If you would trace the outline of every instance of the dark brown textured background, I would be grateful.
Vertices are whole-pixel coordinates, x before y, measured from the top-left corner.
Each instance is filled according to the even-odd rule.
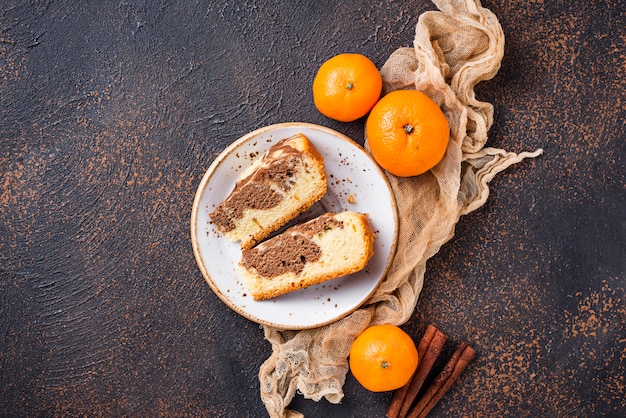
[[[182,416],[265,417],[256,372],[271,350],[258,326],[232,312],[210,291],[194,262],[189,235],[190,203],[204,171],[227,144],[249,131],[275,122],[302,121],[327,125],[363,143],[363,120],[345,124],[326,119],[314,109],[310,89],[315,71],[324,60],[340,52],[361,52],[381,66],[396,47],[410,46],[419,13],[435,8],[429,1],[289,1],[195,2],[191,1],[27,2],[9,0],[0,3],[0,416]],[[494,103],[496,116],[488,144],[517,152],[545,148],[543,157],[523,162],[496,176],[487,205],[460,219],[455,236],[429,263],[425,287],[413,318],[403,327],[417,340],[430,321],[450,335],[449,350],[463,338],[479,352],[456,386],[445,397],[431,416],[597,417],[626,415],[626,324],[624,143],[626,138],[626,4],[621,1],[580,0],[570,1],[483,1],[499,17],[506,36],[506,53],[498,76],[478,86],[478,98]],[[310,416],[362,417],[384,415],[392,394],[369,394],[348,375],[343,404],[316,403],[297,397],[292,406]]]

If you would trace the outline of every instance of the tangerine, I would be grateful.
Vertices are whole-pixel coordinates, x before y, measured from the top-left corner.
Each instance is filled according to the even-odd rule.
[[[321,65],[313,81],[313,97],[316,108],[323,114],[332,119],[344,122],[350,122],[366,115],[379,100],[382,89],[382,76],[373,62],[363,54],[350,54],[346,53],[334,56]]]
[[[358,382],[367,389],[374,392],[379,392],[395,390],[405,385],[413,375],[418,365],[418,354],[415,344],[410,336],[397,326],[388,324],[370,326],[356,338],[352,344],[349,357],[350,370]]]
[[[439,163],[445,154],[450,133],[447,119],[438,105],[422,92],[414,90],[397,90],[387,94],[379,100],[371,111],[366,122],[366,135],[370,150],[374,158],[385,170],[399,177],[406,177],[419,175],[429,170]]]

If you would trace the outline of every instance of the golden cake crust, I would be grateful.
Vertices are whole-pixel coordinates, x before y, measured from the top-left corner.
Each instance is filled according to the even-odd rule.
[[[319,152],[303,134],[297,134],[280,141],[270,147],[264,155],[240,175],[232,192],[210,215],[212,221],[220,232],[232,241],[239,241],[243,249],[250,248],[309,208],[325,194],[327,189],[327,181],[323,158]]]
[[[255,300],[264,300],[362,270],[374,253],[374,235],[368,215],[354,212],[342,212],[340,213],[327,213],[306,223],[297,225],[251,249],[244,250],[239,266],[247,288]]]

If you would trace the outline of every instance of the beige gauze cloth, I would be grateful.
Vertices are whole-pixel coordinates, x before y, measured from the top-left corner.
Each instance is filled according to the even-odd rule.
[[[343,397],[342,387],[349,369],[348,358],[351,342],[368,326],[385,323],[401,325],[411,317],[422,289],[427,260],[439,251],[440,247],[454,236],[455,225],[460,217],[482,206],[489,195],[488,182],[499,172],[527,157],[535,157],[542,153],[541,149],[534,152],[517,154],[494,148],[484,148],[493,119],[493,105],[475,99],[474,88],[478,82],[493,78],[499,69],[504,52],[504,35],[496,15],[481,6],[480,0],[432,0],[439,10],[424,12],[418,19],[413,48],[404,47],[393,52],[381,70],[384,83],[384,94],[397,89],[416,89],[424,92],[440,106],[448,119],[451,132],[446,154],[438,165],[423,175],[403,179],[387,174],[398,205],[399,232],[396,253],[386,276],[372,296],[357,310],[334,323],[315,329],[287,331],[264,325],[265,338],[271,342],[273,353],[262,365],[259,373],[261,397],[271,417],[302,417],[300,413],[286,409],[298,390],[304,397],[318,401],[324,396],[330,403],[339,403]]]

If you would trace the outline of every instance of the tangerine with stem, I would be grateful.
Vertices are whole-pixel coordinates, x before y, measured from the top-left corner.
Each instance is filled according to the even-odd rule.
[[[358,382],[367,389],[374,392],[379,392],[395,390],[405,385],[413,375],[418,365],[418,355],[416,346],[411,337],[399,327],[389,324],[371,326],[361,333],[354,341],[350,349],[349,362],[350,370]]]
[[[344,122],[350,122],[366,115],[379,99],[382,89],[382,76],[373,62],[363,54],[350,54],[346,53],[334,56],[322,64],[315,76],[313,83],[313,96],[315,105],[322,114],[332,119]]]
[[[407,177],[419,175],[431,169],[440,162],[444,155],[446,150],[450,134],[448,122],[444,114],[437,104],[422,92],[414,90],[397,90],[389,93],[379,100],[371,111],[366,122],[366,137],[372,156],[385,170],[399,177]]]

